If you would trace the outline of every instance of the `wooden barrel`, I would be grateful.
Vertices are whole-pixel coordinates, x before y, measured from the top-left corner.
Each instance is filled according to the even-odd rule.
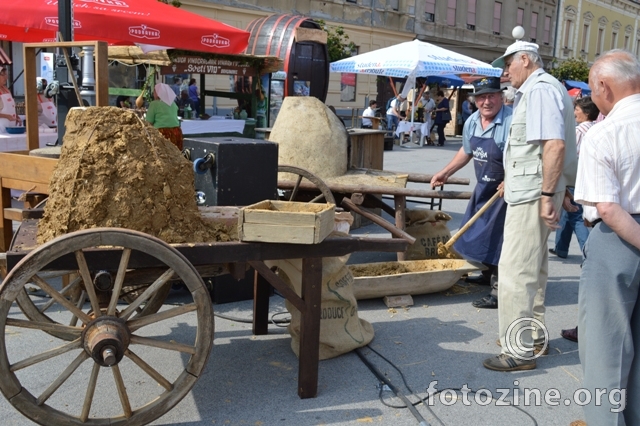
[[[273,15],[263,18],[256,19],[249,24],[246,30],[251,33],[246,54],[277,56],[283,60],[283,70],[286,74],[284,96],[301,95],[313,96],[324,102],[327,96],[329,80],[329,63],[328,52],[326,44],[310,40],[296,41],[297,28],[322,29],[318,23],[304,16],[283,14],[285,15]]]

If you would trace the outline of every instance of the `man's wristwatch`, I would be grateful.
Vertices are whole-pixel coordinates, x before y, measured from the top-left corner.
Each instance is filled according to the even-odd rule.
[[[543,196],[552,197],[556,194],[549,192],[541,191],[541,195]]]

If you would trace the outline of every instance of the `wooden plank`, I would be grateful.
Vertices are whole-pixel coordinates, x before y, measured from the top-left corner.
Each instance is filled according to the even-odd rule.
[[[407,249],[408,243],[402,239],[377,238],[350,236],[346,237],[336,237],[332,236],[317,244],[289,244],[275,243],[271,244],[244,242],[206,243],[186,244],[174,244],[173,246],[186,257],[194,266],[230,263],[242,261],[269,260],[314,257],[340,256],[357,251],[386,252],[395,252]],[[37,221],[23,222],[16,239],[16,245],[24,250],[7,253],[7,265],[10,270],[32,249],[36,247],[35,240],[37,232]],[[115,248],[101,248],[96,250],[85,250],[85,256],[90,268],[109,269],[117,270],[123,250]],[[144,253],[133,251],[129,264],[130,269],[161,267],[165,266],[162,262]],[[75,270],[77,266],[74,256],[65,255],[48,264],[47,270]]]
[[[12,221],[4,217],[4,208],[11,208],[11,198],[10,189],[1,186],[1,178],[0,180],[0,249],[1,252],[5,252],[9,249],[13,235]]]
[[[322,214],[317,217],[316,226],[315,225],[314,243],[319,243],[325,239],[333,230],[335,225],[335,208],[332,207],[331,211]]]
[[[367,212],[361,209],[354,204],[347,198],[343,198],[342,205],[349,210],[357,213],[371,220],[391,233],[394,237],[398,238],[402,238],[406,240],[411,244],[415,243],[415,238],[407,233],[402,229],[393,226],[381,217],[372,213]]]
[[[34,209],[30,209],[22,210],[22,220],[31,219],[41,219],[44,215],[44,208],[32,208]]]
[[[404,230],[406,222],[406,214],[405,210],[406,204],[406,197],[402,195],[394,195],[395,222],[397,228]],[[401,252],[397,252],[397,261],[404,261],[406,256],[405,257],[406,247],[405,250]]]
[[[254,224],[277,225],[282,226],[286,225],[291,226],[298,226],[303,227],[308,226],[312,227],[315,226],[316,220],[316,214],[308,212],[287,212],[267,210],[244,210],[244,224]]]
[[[302,244],[313,244],[315,240],[315,226],[293,226],[285,227],[281,225],[273,225],[245,223],[242,229],[242,241],[263,242],[281,243]]]
[[[320,213],[331,208],[331,204],[327,203],[310,203],[290,201],[265,200],[258,203],[243,207],[243,211],[255,211],[253,210],[267,211],[288,212],[301,213],[305,212],[312,213]]]
[[[328,34],[324,30],[308,28],[301,27],[297,27],[294,37],[296,42],[307,41],[317,42],[321,44],[327,44]]]
[[[103,43],[105,42],[87,41],[63,41],[61,42],[49,42],[29,43],[25,43],[25,46],[30,48],[37,49],[45,48],[64,47],[78,47],[95,45],[97,43]]]
[[[7,178],[0,178],[2,182],[2,187],[7,188],[18,190],[27,191],[31,190],[46,193],[48,193],[49,188],[48,184],[39,183],[35,182],[19,180]]]
[[[266,279],[257,271],[255,271],[254,278],[254,290],[253,313],[253,319],[252,330],[254,335],[264,335],[268,334],[269,295],[272,287]]]
[[[109,87],[108,54],[108,46],[106,42],[99,41],[95,42],[94,59],[95,78],[96,106],[109,106],[109,96],[108,91]]]
[[[27,144],[26,149],[31,150],[39,148],[39,132],[38,115],[37,88],[35,84],[24,84],[25,96],[26,133]],[[24,78],[24,82],[35,82],[38,75],[37,71],[35,50],[32,48],[27,48],[28,44],[23,44]],[[11,165],[2,161],[3,168]]]
[[[23,217],[22,213],[23,211],[22,209],[16,208],[4,208],[3,210],[4,214],[4,218],[9,220],[16,221],[22,221]]]
[[[0,188],[2,192],[0,204],[0,251],[5,251],[9,248],[13,235],[12,220],[22,220],[23,216],[17,218],[14,211],[8,210],[9,217],[5,217],[5,209],[11,209],[11,202],[10,189],[14,189],[26,191],[34,191],[47,194],[49,190],[49,182],[53,173],[54,168],[57,163],[57,159],[53,159],[40,157],[31,157],[25,154],[13,153],[0,153]],[[36,144],[37,142],[37,120],[35,120],[36,128]],[[37,110],[34,116],[37,117]]]
[[[239,263],[234,263],[228,264],[229,273],[234,279],[238,281],[245,278],[246,273],[248,268],[246,262],[237,262]]]
[[[0,169],[0,177],[45,184],[48,186],[55,167],[58,161],[57,159],[45,158],[12,153],[0,153],[0,163],[2,166]]]
[[[4,279],[5,276],[6,278],[7,272],[6,253],[2,252],[0,254],[0,280]]]
[[[428,198],[455,199],[470,199],[473,193],[469,191],[450,191],[426,190],[407,188],[380,186],[358,185],[348,184],[327,183],[332,192],[337,193],[350,194],[354,193],[375,194],[400,195],[413,197]],[[278,180],[278,188],[283,189],[292,189],[295,185],[295,181]],[[300,190],[311,191],[318,192],[317,188],[312,184],[303,181],[299,186]]]
[[[298,396],[303,399],[315,397],[317,393],[319,352],[320,320],[321,312],[322,263],[321,257],[302,260],[302,275],[301,296],[305,305],[305,310],[301,311],[299,361]]]
[[[414,173],[409,172],[408,175],[408,182],[430,183],[433,176],[432,174],[428,174]],[[449,177],[445,182],[445,184],[450,184],[469,185],[471,179],[467,178]],[[407,174],[406,172],[389,171],[390,173],[401,174]]]
[[[303,301],[290,286],[285,283],[281,278],[268,268],[264,262],[260,261],[252,261],[248,263],[270,284],[279,292],[297,309],[302,313],[304,313],[306,309]],[[318,320],[320,317],[318,314]]]

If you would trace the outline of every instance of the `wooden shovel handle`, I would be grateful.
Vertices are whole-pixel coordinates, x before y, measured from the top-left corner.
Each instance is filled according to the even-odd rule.
[[[497,191],[481,208],[481,209],[472,216],[463,227],[456,232],[447,242],[445,245],[445,249],[449,249],[475,222],[500,196],[500,191]]]

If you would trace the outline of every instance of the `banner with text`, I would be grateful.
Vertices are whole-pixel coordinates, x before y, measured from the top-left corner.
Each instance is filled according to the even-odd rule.
[[[255,76],[255,69],[248,64],[243,64],[238,61],[234,61],[226,59],[210,59],[193,56],[178,56],[172,58],[172,65],[161,67],[161,74],[183,74],[187,73],[214,74],[236,76]]]

